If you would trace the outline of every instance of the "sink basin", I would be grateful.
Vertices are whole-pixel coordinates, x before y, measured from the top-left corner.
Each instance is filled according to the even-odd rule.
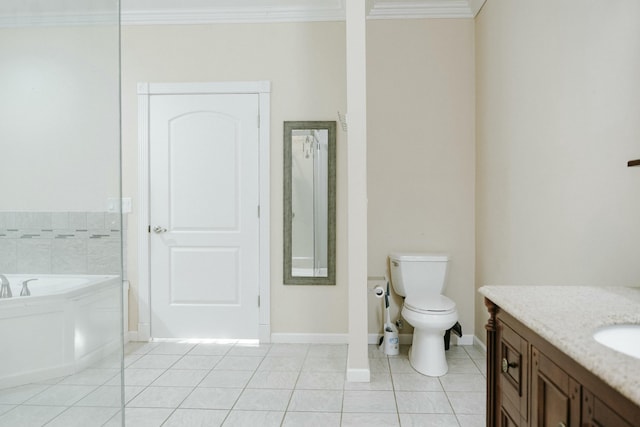
[[[612,325],[599,328],[593,333],[593,338],[598,342],[612,349],[630,356],[636,358],[640,359],[640,324],[619,324],[617,325]]]

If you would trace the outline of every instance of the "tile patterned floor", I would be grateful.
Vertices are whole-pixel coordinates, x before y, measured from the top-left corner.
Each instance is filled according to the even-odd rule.
[[[125,350],[126,427],[269,426],[297,427],[366,426],[386,426],[485,427],[485,353],[472,346],[452,346],[447,353],[450,373],[440,378],[426,377],[415,372],[408,363],[407,348],[403,346],[399,356],[387,357],[374,346],[369,347],[371,383],[350,383],[345,381],[347,345],[270,344],[256,345],[243,344],[129,343]],[[0,391],[0,427],[62,426],[67,427],[120,426],[120,376],[118,370],[103,366],[45,384],[34,384]]]

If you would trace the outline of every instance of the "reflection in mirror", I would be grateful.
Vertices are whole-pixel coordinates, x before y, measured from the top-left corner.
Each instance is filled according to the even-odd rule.
[[[293,129],[292,134],[292,195],[292,275],[307,277],[327,277],[327,245],[328,223],[327,183],[328,163],[328,129]]]
[[[284,274],[285,284],[335,284],[335,142],[336,122],[284,122],[284,167],[285,235]]]

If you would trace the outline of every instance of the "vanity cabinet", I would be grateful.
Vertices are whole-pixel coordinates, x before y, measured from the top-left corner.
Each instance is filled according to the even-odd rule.
[[[488,299],[484,299],[490,315],[487,327],[487,427],[627,427],[640,426],[640,407],[583,367]]]
[[[581,385],[556,364],[536,347],[531,347],[531,395],[532,409],[531,413],[532,425],[537,426],[580,427],[581,397]]]

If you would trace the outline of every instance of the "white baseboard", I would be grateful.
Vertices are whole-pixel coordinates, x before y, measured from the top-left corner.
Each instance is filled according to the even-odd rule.
[[[475,336],[473,335],[464,335],[463,333],[462,337],[458,337],[452,334],[451,339],[451,344],[454,345],[458,345],[471,346],[474,344],[474,340]]]
[[[259,327],[259,342],[262,343],[270,343],[272,338],[271,335],[270,329],[270,325],[268,324],[260,324]]]
[[[346,378],[348,382],[370,382],[370,369],[347,369]]]
[[[293,343],[316,344],[348,344],[348,334],[315,334],[293,333],[274,333],[270,334],[270,342],[261,337],[267,336],[266,330],[262,330],[260,341],[264,343]],[[463,337],[452,336],[452,345],[472,345],[480,347],[486,354],[486,346],[482,341],[473,335],[463,335]],[[145,342],[149,341],[150,337],[138,331],[128,331],[124,338],[125,342]],[[399,341],[401,345],[411,345],[413,334],[399,334]],[[368,344],[373,345],[377,345],[382,334],[368,334]]]
[[[271,343],[293,343],[316,344],[348,344],[348,334],[317,334],[295,333],[271,333]]]
[[[150,330],[150,324],[148,323],[139,323],[138,325],[137,340],[145,342],[150,340],[151,339]]]
[[[478,337],[474,336],[474,345],[479,347],[483,350],[486,355],[487,351],[486,345],[478,338]]]
[[[139,338],[139,334],[138,331],[128,331],[127,336],[124,338],[128,341],[126,342],[135,342],[144,341]]]
[[[399,334],[399,337],[398,335],[400,345],[409,345],[412,343],[412,339],[413,335],[411,334]],[[368,334],[368,344],[373,345],[377,345],[381,342],[379,341],[382,336],[382,334]]]
[[[458,337],[452,334],[451,341],[451,345],[474,345],[477,339],[474,335],[463,335],[462,337]],[[399,343],[402,345],[410,345],[412,342],[413,334],[399,334]],[[368,344],[372,345],[377,343],[378,345],[381,334],[368,334]]]

